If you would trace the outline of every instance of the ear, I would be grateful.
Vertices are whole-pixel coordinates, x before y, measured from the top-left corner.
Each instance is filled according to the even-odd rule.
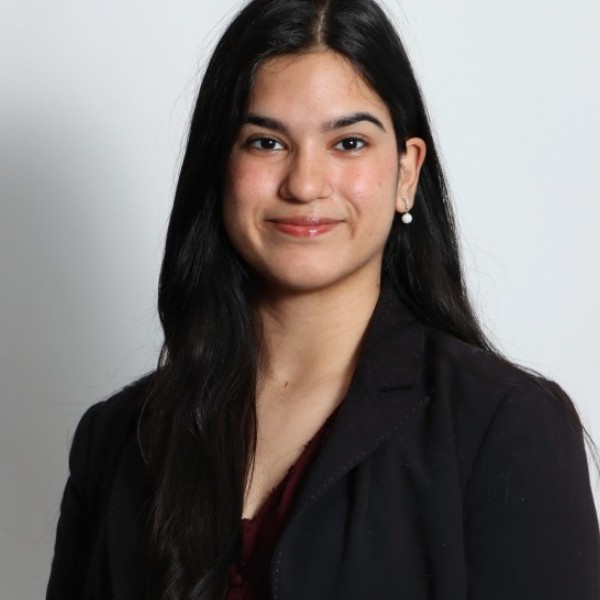
[[[420,138],[415,137],[405,140],[405,152],[400,156],[399,165],[399,177],[397,193],[396,210],[403,213],[407,211],[411,209],[413,205],[419,179],[420,171],[426,156],[426,143]]]

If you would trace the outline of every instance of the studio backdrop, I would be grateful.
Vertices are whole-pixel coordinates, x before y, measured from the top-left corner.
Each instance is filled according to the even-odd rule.
[[[155,311],[156,288],[164,236],[190,111],[205,62],[216,36],[239,6],[239,2],[108,0],[101,2],[9,0],[0,6],[0,505],[0,579],[3,598],[42,598],[48,576],[60,499],[67,474],[67,454],[75,426],[84,409],[155,366],[162,339]],[[458,216],[468,280],[476,304],[493,339],[510,358],[557,380],[572,396],[588,429],[600,443],[597,372],[600,354],[600,206],[598,187],[600,123],[600,78],[598,73],[600,4],[591,0],[503,0],[473,1],[385,0],[416,66],[440,144]]]

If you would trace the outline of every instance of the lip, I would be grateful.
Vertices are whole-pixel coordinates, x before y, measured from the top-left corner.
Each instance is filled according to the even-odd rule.
[[[281,218],[268,219],[268,222],[272,224],[277,231],[296,237],[304,237],[306,238],[319,236],[330,231],[342,221],[336,219],[317,217],[283,217]]]

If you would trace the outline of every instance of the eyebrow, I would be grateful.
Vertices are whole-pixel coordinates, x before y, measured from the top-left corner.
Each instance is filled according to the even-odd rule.
[[[248,113],[244,119],[243,124],[251,124],[273,130],[281,133],[288,134],[289,132],[286,126],[280,121],[276,119],[259,115],[252,113]]]
[[[386,130],[381,121],[373,115],[367,112],[357,112],[352,114],[343,116],[328,122],[323,126],[323,130],[327,131],[331,131],[351,126],[357,123],[364,121],[370,122],[385,132]],[[252,124],[288,135],[289,131],[285,124],[279,120],[253,113],[248,113],[244,120],[244,124]]]
[[[372,114],[365,112],[357,112],[350,115],[344,116],[334,120],[329,123],[327,129],[333,130],[350,126],[362,121],[366,121],[372,123],[385,132],[386,130],[381,121]]]

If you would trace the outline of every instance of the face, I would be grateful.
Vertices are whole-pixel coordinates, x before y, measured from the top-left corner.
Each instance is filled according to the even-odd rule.
[[[367,86],[351,63],[333,51],[278,57],[265,62],[258,69],[245,120],[230,156],[223,198],[223,218],[226,231],[234,247],[267,287],[282,292],[298,293],[352,286],[356,289],[379,286],[383,251],[396,210],[405,211],[402,197],[411,190],[403,190],[401,161],[389,111],[381,99]]]

